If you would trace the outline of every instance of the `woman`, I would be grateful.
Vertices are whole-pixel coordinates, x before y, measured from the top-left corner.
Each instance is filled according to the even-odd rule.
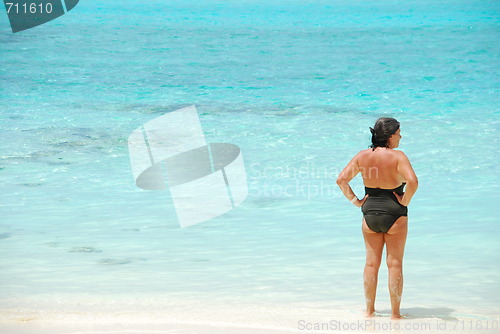
[[[378,276],[384,244],[386,244],[386,261],[389,272],[389,286],[392,314],[392,319],[401,319],[400,306],[403,284],[402,266],[404,250],[407,233],[407,208],[418,187],[418,180],[408,159],[404,153],[396,150],[402,137],[400,133],[399,122],[392,118],[379,118],[376,122],[374,128],[370,128],[372,135],[372,144],[370,149],[361,151],[351,160],[338,177],[337,183],[345,196],[356,206],[362,208],[363,216],[362,228],[366,249],[366,264],[364,270],[364,285],[366,301],[366,316],[371,317],[375,312],[374,308]],[[361,171],[365,187],[365,195],[363,199],[359,200],[350,187],[349,182]],[[402,191],[406,183],[406,192]]]

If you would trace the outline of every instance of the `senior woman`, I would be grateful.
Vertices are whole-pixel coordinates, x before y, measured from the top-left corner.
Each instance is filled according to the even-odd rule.
[[[400,307],[403,285],[402,263],[407,233],[407,208],[418,187],[418,180],[408,158],[402,151],[395,150],[399,145],[401,138],[399,122],[393,118],[384,118],[377,119],[374,128],[370,128],[372,135],[372,143],[371,148],[358,152],[339,175],[337,183],[345,196],[356,206],[362,208],[363,215],[362,228],[366,249],[366,262],[364,270],[364,286],[366,302],[366,316],[370,317],[375,314],[375,301],[378,276],[384,245],[386,245],[386,261],[389,273],[389,289],[391,304],[391,319],[401,319]],[[360,172],[365,186],[365,196],[360,200],[353,192],[348,183]],[[406,184],[406,192],[402,191]]]

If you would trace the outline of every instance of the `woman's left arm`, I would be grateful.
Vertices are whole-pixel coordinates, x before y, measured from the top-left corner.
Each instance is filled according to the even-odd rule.
[[[351,159],[351,160],[339,175],[336,182],[347,199],[357,207],[361,207],[365,202],[368,195],[366,195],[361,201],[357,198],[349,184],[349,183],[360,171],[357,160],[359,155],[359,152],[358,154]]]

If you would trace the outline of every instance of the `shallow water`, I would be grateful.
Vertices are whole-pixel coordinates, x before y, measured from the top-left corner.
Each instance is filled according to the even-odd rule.
[[[395,116],[402,124],[401,149],[410,157],[421,183],[409,209],[410,229],[405,256],[405,286],[403,307],[429,306],[479,314],[497,312],[499,305],[498,264],[497,156],[498,102],[498,3],[487,1],[408,1],[403,4],[385,1],[289,2],[168,2],[83,2],[56,21],[13,35],[4,15],[1,20],[0,169],[0,252],[2,309],[9,308],[12,301],[39,295],[55,298],[78,292],[96,296],[141,295],[159,294],[180,297],[206,296],[218,299],[287,303],[363,303],[362,278],[364,248],[360,231],[361,214],[337,190],[335,178],[351,157],[369,144],[369,127],[379,115]],[[249,195],[244,203],[227,214],[196,226],[180,229],[168,192],[144,191],[134,186],[127,146],[128,134],[145,122],[174,109],[196,104],[207,141],[234,143],[241,148],[248,177]],[[381,310],[390,306],[385,282],[387,275],[384,267],[381,273],[378,298]],[[352,187],[360,197],[364,189],[358,176]]]

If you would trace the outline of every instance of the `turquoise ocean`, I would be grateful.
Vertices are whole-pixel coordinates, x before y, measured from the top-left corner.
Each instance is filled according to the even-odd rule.
[[[419,178],[420,186],[409,208],[409,232],[405,255],[402,313],[455,317],[459,315],[497,316],[500,305],[500,270],[498,170],[500,2],[483,0],[405,1],[360,0],[264,1],[105,1],[85,0],[64,16],[39,27],[12,34],[5,12],[0,15],[0,307],[3,312],[25,308],[51,310],[62,304],[84,309],[88,304],[116,310],[132,306],[143,309],[159,307],[155,300],[205,300],[274,305],[304,305],[361,311],[364,306],[363,285],[364,247],[361,231],[361,212],[343,197],[334,180],[352,156],[370,145],[369,127],[381,116],[395,117],[401,122],[401,149],[407,154]],[[168,191],[146,191],[135,186],[126,139],[133,130],[156,117],[191,104],[196,106],[207,141],[231,143],[240,146],[248,179],[249,195],[241,205],[220,217],[181,229]],[[380,271],[377,309],[387,313],[390,308],[385,262]],[[360,175],[350,183],[360,198],[364,189]]]

